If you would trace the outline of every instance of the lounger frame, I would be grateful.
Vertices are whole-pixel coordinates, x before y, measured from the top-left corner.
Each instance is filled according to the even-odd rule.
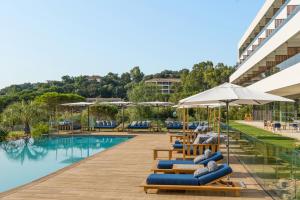
[[[183,141],[185,136],[191,135],[188,137],[192,137],[192,139],[195,139],[195,135],[197,136],[198,133],[196,133],[192,131],[186,131],[185,133],[181,132],[183,134],[181,135],[174,133],[169,132],[170,143],[173,143],[173,139],[175,138],[175,140],[179,140]]]
[[[187,149],[193,149],[193,150],[192,154],[190,151],[185,151],[183,147],[183,149],[163,148],[157,148],[153,149],[153,158],[155,161],[158,157],[158,153],[161,152],[167,152],[168,154],[168,158],[170,161],[173,157],[173,152],[180,153],[182,153],[182,159],[192,159],[199,155],[204,154],[205,149],[211,149],[211,150],[213,153],[219,150],[219,145],[217,144],[185,144],[183,145],[187,147]]]
[[[240,192],[244,185],[238,182],[226,181],[221,180],[228,176],[224,176],[209,183],[205,185],[194,186],[186,185],[157,185],[147,184],[146,181],[140,186],[144,188],[145,193],[149,193],[148,192],[149,189],[166,190],[176,190],[181,191],[179,190],[188,191],[215,191],[220,192],[218,191],[227,192],[232,192],[234,196],[238,197],[239,195],[240,197]]]

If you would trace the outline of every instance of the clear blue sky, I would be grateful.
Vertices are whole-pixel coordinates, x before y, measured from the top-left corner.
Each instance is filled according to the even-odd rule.
[[[0,2],[0,67],[1,71],[0,88],[12,84],[27,82],[35,82],[49,80],[59,80],[62,75],[90,75],[95,74],[104,75],[108,72],[121,73],[128,70],[134,66],[140,66],[143,72],[147,74],[161,71],[165,69],[177,70],[183,68],[191,68],[193,64],[205,60],[211,60],[215,62],[223,62],[229,65],[235,64],[237,55],[237,43],[265,0],[41,0],[9,0]]]

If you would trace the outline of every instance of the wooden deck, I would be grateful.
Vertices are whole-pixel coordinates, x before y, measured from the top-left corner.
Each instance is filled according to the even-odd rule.
[[[195,199],[238,199],[271,199],[257,184],[246,171],[243,166],[238,163],[234,158],[232,158],[234,173],[232,179],[237,180],[241,180],[245,182],[248,188],[241,193],[241,197],[224,197],[224,193],[198,192],[161,192],[151,191],[151,194],[145,194],[143,189],[138,186],[145,180],[153,163],[152,156],[152,149],[157,146],[168,146],[169,139],[167,135],[141,134],[130,140],[103,152],[97,154],[89,158],[30,184],[5,193],[0,194],[1,199],[12,200],[22,200],[26,199],[30,200],[51,199],[71,200],[84,199],[96,199],[115,200],[120,199],[124,200],[151,199],[163,200],[176,199],[184,200]],[[19,173],[26,173],[25,170]]]

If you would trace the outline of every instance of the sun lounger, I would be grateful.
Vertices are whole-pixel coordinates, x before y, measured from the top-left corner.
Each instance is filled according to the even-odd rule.
[[[180,155],[181,155],[180,153],[182,153],[182,155],[180,158],[185,159],[190,159],[194,158],[198,155],[199,155],[203,154],[206,149],[210,149],[213,152],[215,152],[219,150],[219,145],[217,144],[185,144],[185,150],[180,150],[172,148],[157,148],[153,149],[153,157],[155,161],[158,157],[159,159],[159,152],[168,152],[168,159],[171,160],[173,156],[174,151],[175,152]]]
[[[181,132],[171,133],[169,133],[170,141],[170,143],[173,143],[173,140],[182,142],[183,138],[188,134],[198,134],[191,130],[186,130],[185,133]]]
[[[170,172],[173,170],[164,170],[167,169],[172,169],[173,165],[175,164],[179,164],[196,165],[201,165],[206,166],[209,161],[219,161],[223,159],[223,156],[221,152],[220,151],[216,151],[218,152],[213,153],[210,157],[204,160],[202,160],[196,163],[195,164],[193,160],[158,160],[155,164],[154,168],[152,170],[155,172]]]
[[[149,189],[166,190],[183,190],[204,191],[216,191],[233,192],[235,196],[239,196],[242,188],[242,184],[234,182],[221,180],[232,173],[232,169],[226,164],[221,164],[217,170],[201,176],[196,179],[193,174],[150,174],[146,180],[146,182],[142,186],[147,194]]]

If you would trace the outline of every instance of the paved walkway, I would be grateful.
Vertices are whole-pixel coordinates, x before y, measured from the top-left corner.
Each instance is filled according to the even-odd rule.
[[[300,141],[300,133],[298,131],[294,130],[278,130],[273,134],[278,134],[284,136],[296,139]],[[236,122],[240,123],[253,126],[259,128],[264,129],[264,125],[262,121],[248,121],[240,120]],[[271,131],[272,133],[272,130],[268,130]]]
[[[82,199],[131,200],[145,199],[149,200],[153,199],[162,200],[176,199],[185,200],[200,199],[211,200],[213,199],[232,200],[233,197],[224,197],[224,193],[198,192],[162,192],[151,191],[151,194],[145,194],[143,189],[138,186],[145,180],[153,163],[152,156],[152,149],[157,146],[168,146],[168,135],[142,134],[128,141],[103,152],[97,154],[72,166],[66,168],[54,174],[20,188],[14,190],[8,193],[2,194],[2,199],[9,200],[35,200],[46,199],[77,200]],[[245,168],[241,165],[233,158],[232,165],[234,172],[232,179],[244,181],[248,188],[241,193],[241,197],[236,197],[233,199],[271,199],[257,184],[251,176],[246,172]]]

